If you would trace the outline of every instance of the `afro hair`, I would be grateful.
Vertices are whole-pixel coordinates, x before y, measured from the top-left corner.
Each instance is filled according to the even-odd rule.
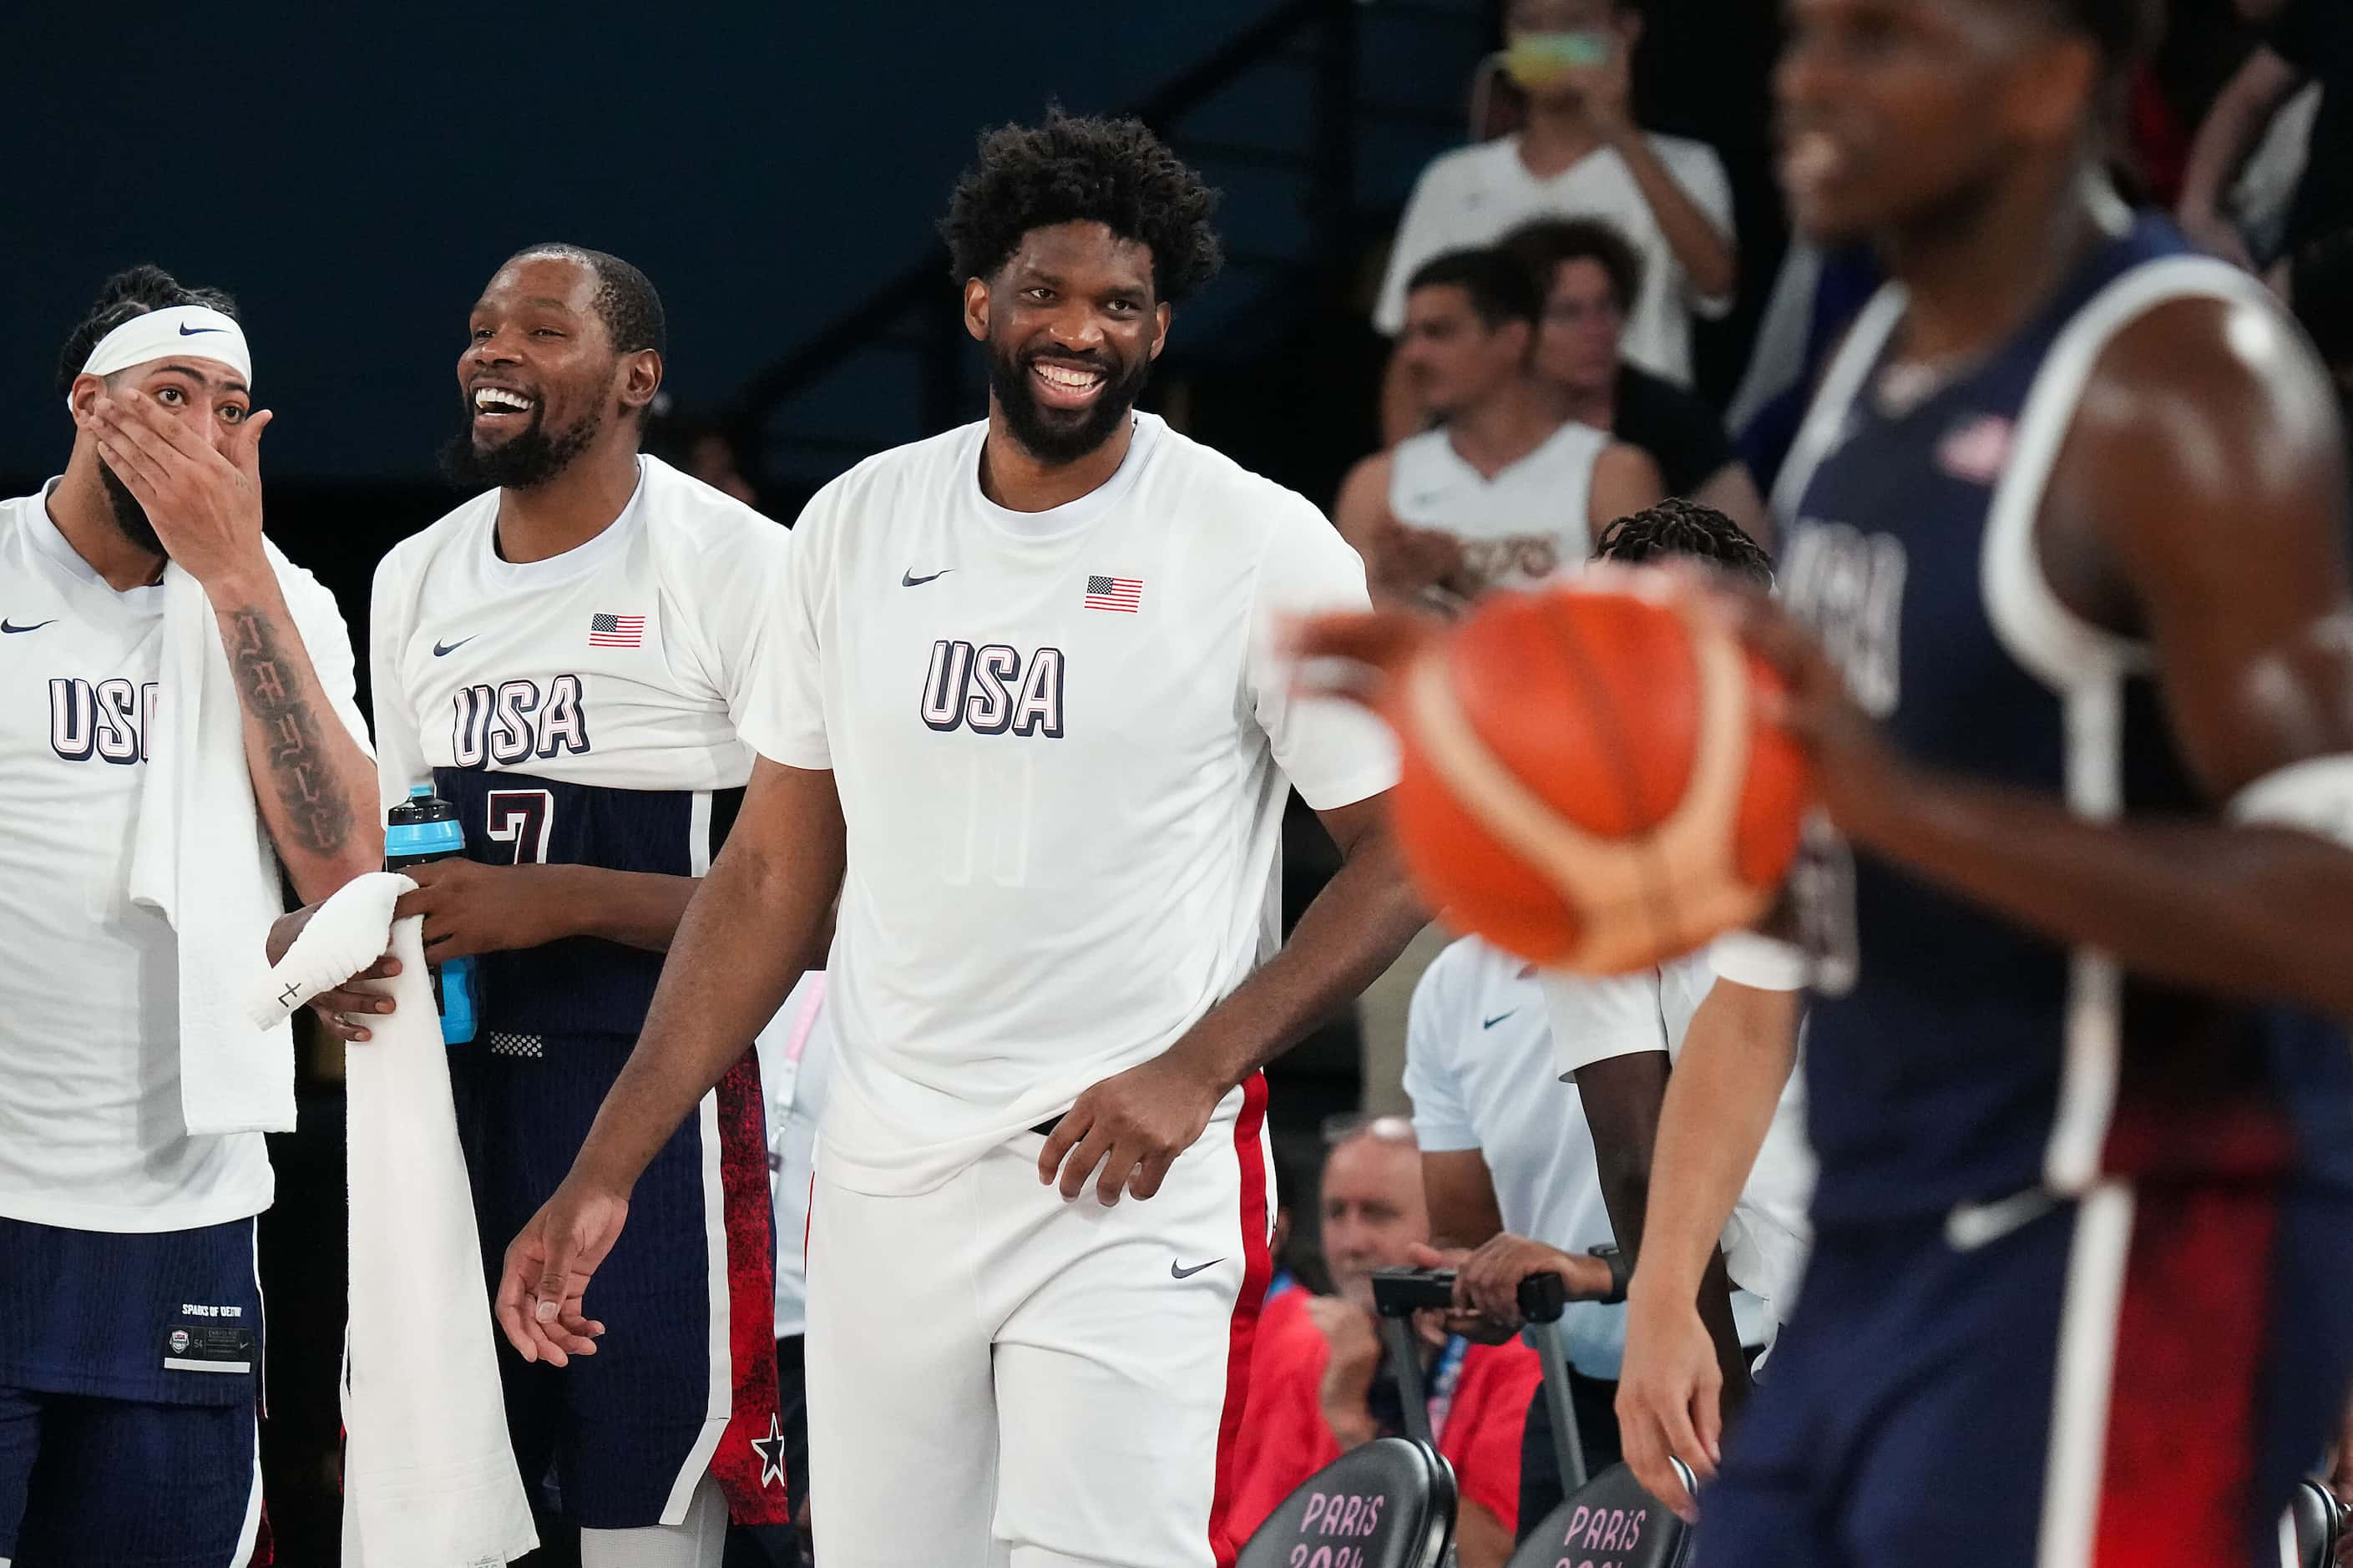
[[[1070,222],[1096,222],[1151,252],[1156,298],[1181,302],[1212,279],[1222,263],[1219,243],[1209,220],[1219,196],[1150,130],[1138,120],[1071,116],[1056,108],[1037,126],[1004,125],[981,134],[976,162],[960,177],[938,231],[950,250],[954,281],[992,278],[1032,230]]]

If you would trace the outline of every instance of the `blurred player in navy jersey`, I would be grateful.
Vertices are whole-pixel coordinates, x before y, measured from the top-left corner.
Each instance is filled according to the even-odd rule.
[[[452,479],[492,487],[394,550],[377,570],[370,651],[385,805],[424,782],[459,809],[468,857],[420,867],[398,913],[422,913],[427,958],[480,954],[482,1031],[450,1053],[453,1088],[485,1248],[498,1247],[554,1190],[635,1040],[681,911],[734,822],[753,760],[736,728],[786,532],[732,499],[639,451],[640,422],[663,374],[664,312],[651,283],[617,257],[553,244],[510,258],[472,308],[457,368],[464,426],[443,455]],[[564,1378],[551,1367],[501,1357],[516,1456],[543,1505],[580,1528],[586,1568],[709,1568],[719,1562],[726,1521],[772,1525],[787,1521],[772,1332],[773,1243],[759,1078],[747,1029],[713,1088],[661,1147],[634,1193],[640,1220],[607,1264],[597,1310],[615,1331],[605,1352]],[[338,991],[315,1005],[348,1039],[364,1040],[371,997]]]
[[[933,1563],[1205,1568],[1234,1551],[1224,1516],[1258,1307],[1270,1270],[1262,1066],[1381,971],[1420,922],[1377,826],[1397,759],[1377,726],[1336,704],[1298,700],[1270,629],[1282,614],[1366,604],[1362,564],[1314,507],[1134,408],[1180,300],[1216,269],[1210,191],[1140,123],[1060,116],[988,132],[944,222],[967,331],[985,345],[992,391],[988,418],[869,459],[816,497],[797,523],[753,742],[761,752],[737,834],[689,913],[641,1044],[565,1184],[512,1247],[498,1313],[517,1343],[565,1354],[583,1293],[618,1339],[602,1292],[643,1225],[641,1166],[726,1066],[722,1043],[766,1021],[842,885],[826,1001],[839,1043],[817,1157],[807,1267],[811,1506],[818,1560],[834,1568]],[[1276,872],[1284,801],[1294,784],[1347,858],[1278,953]]]
[[[1701,1509],[1700,1562],[1740,1567],[2019,1563],[2058,1568],[2277,1563],[2282,1510],[2333,1435],[2353,1356],[2353,1065],[2341,1024],[2353,1015],[2353,612],[2342,539],[2346,476],[2328,378],[2260,285],[2122,206],[2100,170],[2105,125],[2158,19],[2147,0],[1797,0],[1778,83],[1792,213],[1816,243],[1873,240],[1894,279],[1849,331],[1776,490],[1782,599],[1719,595],[1724,612],[1790,682],[1780,717],[1810,754],[1824,810],[1791,884],[1798,965],[1810,982],[1805,1088],[1819,1163],[1815,1248],[1796,1310]],[[1795,996],[1720,985],[1694,1016],[1662,1118],[1619,1404],[1628,1457],[1660,1496],[1689,1508],[1666,1457],[1715,1473],[1718,1373],[1694,1295],[1793,1055]]]
[[[2353,1017],[2353,617],[2341,536],[2346,479],[2328,378],[2253,281],[2122,208],[2098,173],[2104,114],[2155,29],[2143,0],[1798,0],[1778,79],[1785,178],[1796,218],[1818,243],[1874,239],[1895,281],[1861,317],[1830,371],[1778,490],[1783,602],[1740,605],[1743,631],[1791,680],[1787,722],[1814,760],[1826,813],[1792,885],[1813,988],[1806,1057],[1820,1239],[1798,1311],[1704,1507],[1702,1561],[1731,1564],[1996,1562],[2150,1565],[2274,1563],[2290,1488],[2332,1436],[2353,1352],[2353,1067],[2341,1029],[2286,1017],[2271,1000]],[[1708,1472],[1714,1415],[1690,1372],[1704,1351],[1687,1288],[1704,1256],[1699,1224],[1740,1141],[1670,1116],[1633,1298],[1622,1412],[1644,1474],[1664,1489],[1666,1450]]]
[[[163,689],[166,562],[192,574],[212,607],[237,690],[256,806],[279,865],[304,897],[322,898],[381,858],[372,766],[353,695],[353,651],[331,595],[300,570],[280,574],[265,553],[257,446],[271,414],[253,411],[251,359],[227,295],[184,287],[152,265],[116,275],[67,341],[58,378],[76,434],[63,474],[32,496],[0,502],[0,1564],[243,1568],[263,1530],[256,1425],[263,1337],[253,1217],[271,1204],[274,1182],[261,1131],[191,1134],[183,1110],[177,938],[162,914],[130,900],[126,879],[163,710],[195,694]]]

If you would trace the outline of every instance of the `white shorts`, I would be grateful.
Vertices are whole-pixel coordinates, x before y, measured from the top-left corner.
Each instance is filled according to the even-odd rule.
[[[1230,1093],[1201,1140],[1177,1160],[1156,1195],[1103,1207],[1089,1185],[1074,1202],[1038,1178],[1039,1134],[1018,1134],[934,1190],[904,1197],[867,1194],[831,1184],[818,1153],[808,1238],[807,1356],[811,1512],[818,1560],[830,1568],[1206,1568],[1233,1560],[1222,1521],[1259,1305],[1268,1279],[1273,1197],[1263,1124],[1264,1080]]]

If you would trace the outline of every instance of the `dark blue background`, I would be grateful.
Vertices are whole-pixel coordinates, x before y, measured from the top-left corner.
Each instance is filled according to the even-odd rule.
[[[272,477],[314,479],[423,474],[459,416],[453,368],[467,308],[501,258],[525,243],[557,237],[615,251],[641,265],[665,292],[672,331],[670,384],[689,404],[712,403],[924,249],[931,224],[983,123],[1034,116],[1055,96],[1076,110],[1124,106],[1268,9],[1267,0],[1161,0],[1096,6],[776,4],[157,6],[17,0],[0,5],[0,144],[11,149],[0,206],[0,474],[41,475],[61,467],[70,431],[51,384],[58,346],[108,271],[144,259],[238,296],[255,350],[259,399],[278,412],[264,449]]]

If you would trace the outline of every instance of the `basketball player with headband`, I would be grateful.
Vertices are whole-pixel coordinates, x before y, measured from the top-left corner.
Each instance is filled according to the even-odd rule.
[[[198,1095],[184,1102],[179,940],[171,921],[131,898],[127,876],[153,755],[168,755],[155,716],[195,694],[164,688],[168,641],[218,632],[237,692],[256,813],[279,865],[305,899],[321,899],[378,860],[374,767],[353,698],[353,652],[331,595],[265,547],[257,447],[270,414],[252,412],[250,353],[228,298],[146,266],[113,278],[66,344],[58,377],[77,433],[64,473],[33,495],[0,502],[0,784],[11,817],[0,851],[0,919],[9,959],[0,969],[0,1563],[142,1563],[164,1568],[231,1568],[263,1560],[257,1425],[263,1328],[255,1266],[255,1216],[273,1200],[273,1178],[261,1131],[218,1128]],[[200,584],[214,626],[166,623],[171,568]]]

